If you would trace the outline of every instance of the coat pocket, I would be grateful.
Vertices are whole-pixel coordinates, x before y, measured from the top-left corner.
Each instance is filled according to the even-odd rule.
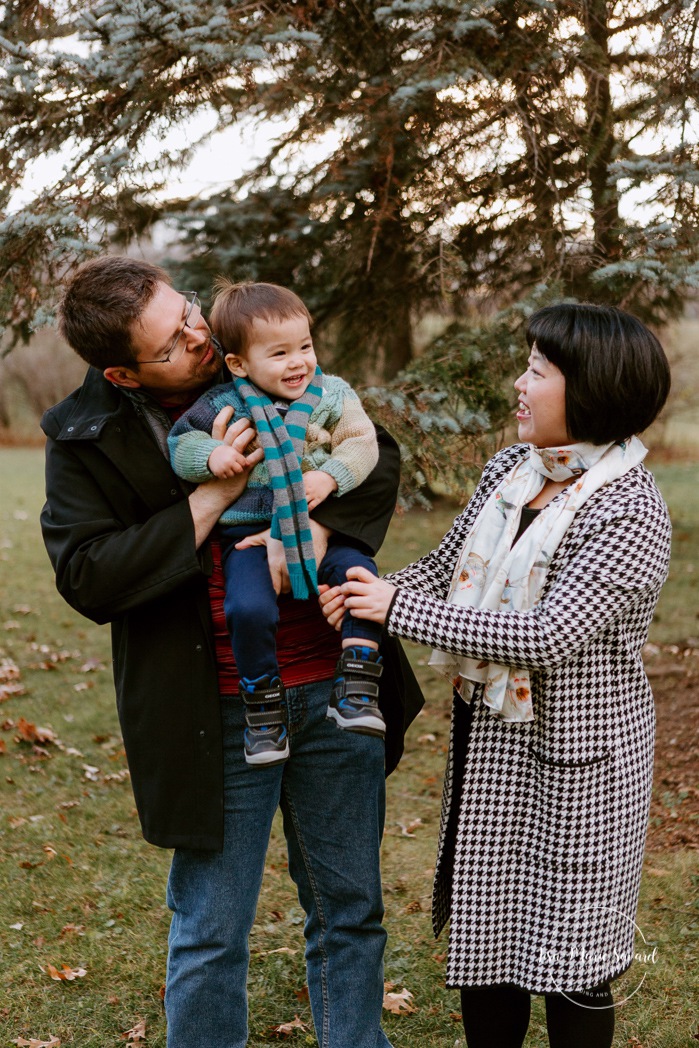
[[[607,752],[586,761],[563,761],[552,759],[531,748],[530,753],[531,791],[529,800],[531,811],[523,849],[532,859],[553,870],[590,871],[604,868],[609,860],[613,827],[613,762],[611,753]]]

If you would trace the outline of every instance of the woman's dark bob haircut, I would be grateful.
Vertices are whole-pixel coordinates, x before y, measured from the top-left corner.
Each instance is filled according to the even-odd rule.
[[[657,417],[666,401],[670,388],[670,369],[664,352],[657,338],[635,317],[614,307],[585,304],[561,304],[539,309],[528,321],[526,336],[530,350],[535,342],[537,350],[563,373],[566,382],[565,395],[566,421],[571,438],[576,441],[598,444],[620,441],[645,430]]]

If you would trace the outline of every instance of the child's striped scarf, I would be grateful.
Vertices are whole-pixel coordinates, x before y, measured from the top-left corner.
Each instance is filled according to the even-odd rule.
[[[294,598],[306,599],[317,592],[317,573],[307,504],[300,465],[309,417],[319,402],[323,392],[321,369],[317,367],[311,383],[300,398],[291,402],[284,421],[269,397],[246,379],[235,378],[235,387],[249,409],[257,431],[271,480],[274,500],[272,536],[282,539]]]

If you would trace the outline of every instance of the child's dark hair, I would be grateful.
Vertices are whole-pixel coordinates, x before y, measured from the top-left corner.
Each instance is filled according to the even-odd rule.
[[[300,298],[292,291],[276,284],[247,282],[235,283],[224,277],[219,277],[214,284],[215,299],[210,316],[212,329],[227,353],[244,356],[250,342],[254,320],[258,318],[270,322],[287,320],[299,316],[307,317],[310,326],[312,319],[308,310]]]
[[[536,343],[537,350],[563,373],[566,381],[565,392],[566,423],[573,440],[601,444],[622,440],[643,431],[655,420],[665,403],[670,389],[670,368],[662,347],[655,335],[637,318],[615,307],[563,303],[540,309],[531,316],[527,326],[526,338],[530,348]]]

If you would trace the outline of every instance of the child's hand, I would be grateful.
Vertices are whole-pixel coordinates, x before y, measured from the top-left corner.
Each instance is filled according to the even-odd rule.
[[[218,478],[232,478],[241,473],[247,468],[246,456],[231,445],[220,445],[214,449],[209,457],[207,465],[212,474]]]
[[[303,479],[307,502],[309,511],[311,511],[331,494],[337,490],[338,486],[334,478],[329,474],[323,471],[317,470],[313,470],[303,474]]]
[[[340,586],[332,587],[322,583],[318,588],[319,594],[319,603],[323,614],[329,623],[335,630],[340,631],[345,612],[344,597]]]

